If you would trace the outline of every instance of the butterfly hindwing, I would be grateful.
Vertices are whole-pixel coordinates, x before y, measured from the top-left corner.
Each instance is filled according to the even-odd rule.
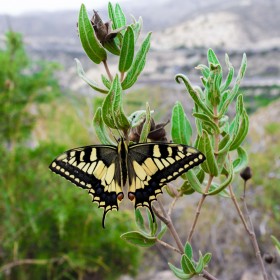
[[[168,183],[195,166],[200,164],[205,160],[205,156],[200,152],[194,148],[184,145],[161,143],[146,143],[144,144],[138,144],[129,146],[128,159],[129,195],[135,198],[135,208],[142,206],[147,206],[151,211],[151,202],[156,199],[157,195],[162,192],[162,188]]]
[[[86,189],[93,196],[93,201],[98,203],[99,207],[104,208],[103,225],[104,226],[105,215],[109,211],[114,209],[118,210],[118,204],[123,195],[121,184],[120,164],[119,161],[116,147],[112,146],[98,145],[100,146],[88,146],[77,148],[67,151],[55,159],[50,165],[50,169],[54,172],[62,176],[79,187]]]

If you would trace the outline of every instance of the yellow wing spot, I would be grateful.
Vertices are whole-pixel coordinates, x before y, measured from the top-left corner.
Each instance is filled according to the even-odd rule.
[[[166,160],[171,164],[172,164],[176,161],[171,157],[166,158]]]
[[[201,160],[203,159],[203,156],[201,154],[197,157]]]
[[[148,207],[149,207],[149,203],[146,201],[142,203],[144,204],[143,205],[147,206]]]
[[[76,167],[77,165],[77,161],[75,161],[72,163],[73,164],[71,165]]]
[[[177,171],[182,172],[184,171],[184,168],[181,168]]]
[[[178,172],[174,172],[173,175],[174,176],[178,175]]]
[[[105,181],[108,185],[109,184],[112,182],[115,172],[115,164],[111,164],[107,170],[105,177]]]
[[[198,162],[198,158],[196,158],[195,157],[194,162]]]
[[[181,159],[177,154],[175,157],[175,160],[180,161]]]
[[[155,194],[157,194],[161,193],[161,189],[156,189],[155,192]]]
[[[161,160],[161,161],[165,167],[167,167],[171,164],[167,163],[169,162],[164,159]]]
[[[84,161],[84,157],[85,153],[83,150],[80,154],[80,161]]]
[[[100,204],[100,206],[105,206],[105,201],[101,201]]]
[[[159,181],[161,182],[165,182],[166,180],[166,178],[163,178]]]
[[[96,166],[93,173],[98,179],[102,179],[103,175],[104,175],[104,171],[107,171],[104,169],[107,169],[102,161],[99,161]]]
[[[183,167],[186,169],[190,166],[187,164]]]
[[[167,177],[167,180],[171,180],[173,177],[174,176],[170,175]]]
[[[155,199],[157,198],[153,195],[149,197],[149,199],[150,201]]]
[[[159,159],[155,158],[157,159],[154,159],[154,161],[158,168],[159,169],[161,170],[164,169],[164,166]]]
[[[145,171],[142,166],[135,161],[133,161],[133,167],[136,174],[139,178],[141,180],[145,180],[147,176],[147,175]]]
[[[79,183],[80,182],[79,178],[75,178],[75,181]]]
[[[71,174],[67,171],[66,170],[65,175],[69,176]]]
[[[189,147],[188,146],[187,152],[188,152],[192,154],[197,153],[197,150],[193,148]]]
[[[58,165],[54,162],[52,164],[53,169],[54,168]]]
[[[193,165],[193,163],[195,162],[191,161],[190,160],[189,165]]]
[[[161,157],[160,148],[159,150],[159,145],[155,145],[153,151],[153,156],[156,157]]]
[[[62,168],[59,170],[63,173],[66,171],[64,170],[66,169]]]
[[[170,147],[167,148],[168,154],[171,158],[172,154],[172,148]]]
[[[145,170],[147,174],[151,176],[152,175],[158,170],[158,168],[154,162],[151,158],[147,158],[144,162],[144,165],[142,165]]]
[[[93,186],[91,184],[87,184],[86,187],[91,188]],[[95,193],[95,192],[92,188],[90,191],[91,193]]]
[[[82,181],[79,183],[84,186],[86,184],[84,183],[86,182]]]
[[[94,197],[94,201],[100,201],[100,197]]]
[[[75,157],[76,153],[75,151],[71,151],[70,154],[71,157]]]
[[[70,159],[68,163],[71,164],[73,164],[75,161],[76,160],[74,156],[73,158]]]
[[[186,157],[185,156],[183,153],[179,152],[178,151],[177,155],[182,158]]]
[[[89,174],[93,174],[94,169],[96,166],[96,161],[95,163],[91,163],[89,167],[87,169],[87,173]]]
[[[86,163],[82,169],[82,171],[87,172],[87,171],[89,167],[90,163]]]
[[[192,153],[188,153],[185,155],[190,156],[192,155]]]
[[[85,162],[80,162],[82,163],[79,163],[77,167],[80,169],[81,169],[85,166]]]
[[[61,167],[57,165],[56,168],[58,170],[62,169],[61,168]]]
[[[90,156],[90,160],[92,161],[96,161],[97,158],[96,153],[96,149],[94,148],[92,148]]]

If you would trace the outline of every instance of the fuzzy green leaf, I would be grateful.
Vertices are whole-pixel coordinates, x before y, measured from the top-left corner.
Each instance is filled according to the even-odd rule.
[[[139,229],[144,232],[146,231],[144,220],[144,219],[141,213],[140,209],[136,209],[135,212],[135,217],[136,223]]]
[[[183,270],[176,267],[170,263],[168,263],[169,266],[171,270],[178,279],[182,279],[183,280],[187,279],[191,279],[193,275],[191,274],[186,274]]]
[[[199,64],[201,65],[199,65],[196,67],[194,68],[200,70],[203,76],[203,77],[207,79],[209,77],[210,71],[209,67],[208,67],[205,65]]]
[[[133,61],[134,53],[134,34],[133,30],[131,26],[128,26],[128,27],[124,35],[122,46],[120,54],[119,63],[119,71],[122,72],[126,72],[131,66]]]
[[[220,88],[221,92],[222,92],[227,89],[230,85],[232,81],[234,73],[234,69],[231,63],[230,63],[228,55],[226,53],[225,58],[226,64],[228,68],[228,74],[225,81]]]
[[[157,231],[158,226],[157,223],[156,218],[154,221],[152,215],[149,209],[146,208],[146,214],[148,219],[150,232],[150,236],[155,236]]]
[[[108,79],[107,78],[107,77],[102,74],[101,73],[101,78],[104,85],[109,91],[110,89],[112,84],[110,80]],[[108,94],[108,91],[107,92]]]
[[[161,229],[157,236],[157,239],[160,239],[158,240],[162,239],[162,238],[165,234],[168,228],[166,224],[162,223],[161,224]]]
[[[181,144],[190,145],[192,133],[192,130],[191,125],[184,111],[183,107],[181,103],[177,101],[173,108],[172,112],[171,123],[171,133],[173,142]]]
[[[193,113],[193,115],[194,117],[202,120],[204,124],[208,125],[209,126],[213,129],[215,133],[219,133],[219,128],[215,122],[207,115],[203,113]]]
[[[122,83],[122,87],[123,89],[127,89],[131,87],[137,80],[138,77],[144,68],[146,60],[146,56],[150,47],[150,43],[151,31],[144,40],[138,51],[132,64],[129,70],[128,71],[126,76]]]
[[[104,44],[104,48],[110,52],[111,53],[117,56],[121,55],[120,54],[120,50],[116,42],[116,39],[111,39],[113,40],[106,41]]]
[[[216,160],[214,154],[214,149],[211,143],[211,142],[210,138],[208,134],[204,129],[201,139],[202,151],[206,157],[206,159],[201,165],[202,169],[213,176],[217,176],[218,174],[218,168]]]
[[[146,118],[144,123],[143,126],[141,133],[139,142],[142,143],[148,142],[147,141],[148,135],[150,131],[151,123],[151,114],[148,102],[146,104],[146,116],[145,116]]]
[[[248,164],[248,156],[246,150],[241,147],[238,147],[237,149],[238,157],[233,162],[234,172],[237,173],[244,169]]]
[[[101,143],[107,145],[115,145],[115,144],[110,138],[106,130],[104,123],[102,119],[102,109],[100,106],[96,111],[96,112],[93,119],[93,124],[95,131],[96,134]]]
[[[141,247],[150,247],[156,244],[156,237],[150,237],[143,233],[135,231],[130,231],[132,232],[128,232],[121,235],[120,237],[130,243]]]
[[[199,94],[195,91],[191,85],[191,84],[187,77],[182,74],[179,74],[175,76],[175,79],[177,83],[181,83],[180,82],[181,79],[184,83],[189,93],[197,106],[201,108],[201,110],[209,116],[213,118],[214,116],[209,107],[206,106],[202,99],[201,99]]]
[[[187,241],[184,247],[184,252],[186,256],[190,259],[194,258],[193,257],[193,252],[191,244],[188,242]]]
[[[208,265],[209,262],[211,261],[212,255],[211,253],[206,253],[203,257],[204,268],[207,264]]]
[[[209,67],[211,63],[215,65],[220,65],[220,63],[214,51],[210,48],[208,51],[207,56],[209,64]]]
[[[76,58],[75,59],[76,63],[77,73],[79,76],[81,78],[92,88],[97,91],[101,93],[106,94],[108,93],[108,90],[100,88],[97,83],[94,82],[87,78],[83,69],[81,62]]]
[[[119,4],[117,3],[115,7],[115,16],[116,24],[117,28],[120,28],[126,25],[126,19],[125,15],[122,10]]]
[[[196,274],[200,274],[202,271],[204,267],[203,257],[201,255],[199,259],[199,260],[195,269]]]
[[[271,235],[271,236],[273,243],[277,250],[279,255],[280,255],[280,242],[279,241],[275,236]]]
[[[188,266],[187,265],[185,258],[186,258],[186,255],[182,255],[181,257],[181,261],[180,263],[182,268],[184,272],[184,273],[189,274],[192,272],[190,271]]]
[[[186,266],[188,267],[188,271],[192,274],[196,273],[195,272],[195,267],[193,262],[191,258],[190,259],[187,255],[183,255],[183,261],[184,261]]]
[[[189,195],[195,192],[195,191],[190,184],[189,181],[184,181],[182,185],[181,185],[179,189],[180,191],[183,195]],[[185,179],[184,177],[183,179]]]
[[[189,171],[185,173],[187,179],[192,189],[202,194],[203,192],[201,188],[201,184],[194,171],[193,170],[189,170]]]
[[[86,8],[84,4],[82,4],[80,9],[78,21],[78,27],[80,40],[84,50],[89,58],[95,63],[98,64],[102,61],[105,61],[107,58],[107,54],[105,50],[97,38],[95,34],[94,30],[90,21],[87,14]]]

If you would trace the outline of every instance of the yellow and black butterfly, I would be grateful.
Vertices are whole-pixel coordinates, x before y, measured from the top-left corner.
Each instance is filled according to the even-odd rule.
[[[166,184],[205,160],[205,156],[200,152],[194,148],[186,145],[167,143],[141,143],[129,145],[122,138],[117,146],[105,145],[96,145],[81,147],[69,150],[59,156],[51,163],[49,168],[54,172],[64,177],[76,185],[87,190],[93,197],[93,201],[98,203],[99,207],[105,208],[102,223],[104,228],[105,218],[107,212],[115,209],[118,210],[119,204],[124,197],[123,190],[128,178],[128,198],[135,203],[135,208],[142,206],[148,207],[153,216],[151,204],[156,198],[159,193],[162,193],[162,189]]]

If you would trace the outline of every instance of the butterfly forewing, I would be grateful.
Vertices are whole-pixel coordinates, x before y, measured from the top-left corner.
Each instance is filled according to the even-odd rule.
[[[195,166],[200,164],[205,160],[205,156],[200,152],[194,148],[185,145],[158,143],[147,143],[143,144],[140,144],[129,146],[128,159],[129,192],[131,197],[131,193],[135,199],[135,208],[142,206],[147,206],[151,211],[151,202],[156,199],[157,194],[162,193],[162,188],[168,183]]]
[[[112,146],[99,145],[101,146],[87,146],[73,149],[66,152],[59,156],[51,163],[50,168],[52,171],[64,177],[76,185],[87,190],[93,197],[93,201],[97,202],[100,207],[104,208],[103,225],[106,213],[111,210],[115,209],[118,210],[119,198],[123,196],[122,189],[120,164],[118,159],[117,148]]]

